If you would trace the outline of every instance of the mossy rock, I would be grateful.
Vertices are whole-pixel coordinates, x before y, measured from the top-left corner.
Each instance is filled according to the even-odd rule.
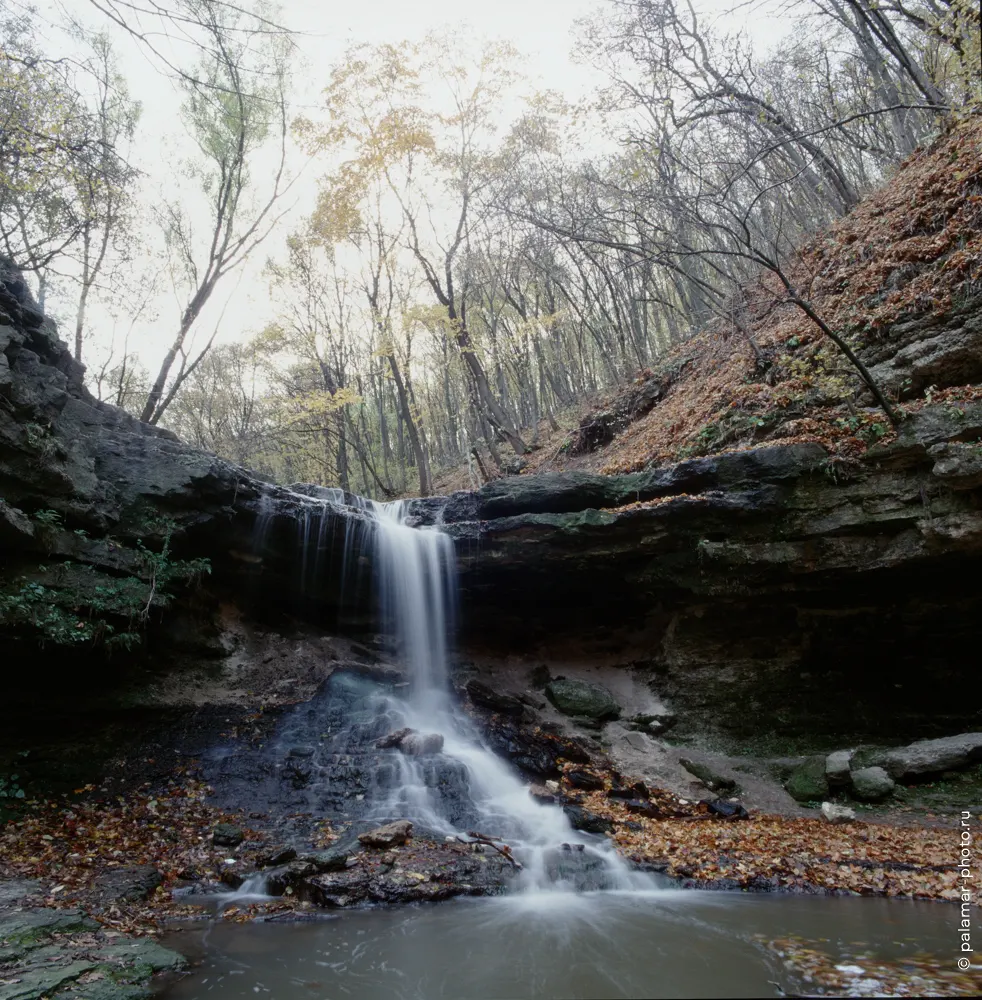
[[[715,772],[706,764],[693,761],[685,757],[681,757],[679,762],[683,768],[698,779],[711,791],[732,792],[740,791],[736,781]]]
[[[552,680],[545,686],[545,693],[550,702],[561,712],[567,715],[583,717],[594,720],[609,720],[618,718],[621,710],[608,689],[600,685],[574,680]]]
[[[794,799],[799,802],[821,801],[829,796],[829,786],[826,774],[826,755],[815,755],[808,758],[793,771],[785,783],[785,788]]]

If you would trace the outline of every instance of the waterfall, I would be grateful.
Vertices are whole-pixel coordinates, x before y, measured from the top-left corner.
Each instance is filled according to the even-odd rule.
[[[377,804],[376,815],[380,819],[407,818],[436,833],[450,836],[464,832],[446,808],[446,796],[440,793],[441,776],[462,770],[463,784],[482,833],[508,841],[525,866],[521,881],[526,888],[545,889],[570,888],[564,877],[577,865],[570,862],[576,856],[591,888],[651,888],[649,877],[630,871],[608,843],[574,831],[561,808],[536,802],[511,768],[486,747],[467,716],[454,705],[450,696],[449,669],[457,596],[453,539],[434,528],[414,528],[406,524],[408,505],[404,502],[385,504],[367,501],[364,507],[377,522],[372,542],[377,585],[383,621],[390,632],[394,651],[412,680],[408,699],[388,698],[385,707],[388,716],[421,733],[439,733],[444,739],[442,754],[415,756],[394,752],[399,774],[388,795]],[[583,847],[564,856],[567,863],[556,865],[562,844]]]

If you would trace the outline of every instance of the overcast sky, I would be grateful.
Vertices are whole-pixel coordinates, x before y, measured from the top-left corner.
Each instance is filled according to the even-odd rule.
[[[570,56],[574,22],[604,7],[604,0],[493,0],[477,4],[448,0],[283,0],[278,20],[296,33],[302,64],[296,76],[295,110],[312,110],[332,68],[352,44],[419,40],[432,31],[454,31],[470,37],[509,40],[525,57],[523,68],[537,89],[555,89],[573,100],[584,96],[601,81],[589,69],[574,62]],[[144,189],[154,197],[166,196],[173,187],[185,139],[177,116],[181,98],[174,83],[161,74],[135,42],[110,24],[89,0],[61,0],[61,9],[86,25],[108,31],[114,40],[133,95],[143,106],[140,141],[134,155],[137,165],[145,172]],[[278,254],[291,225],[313,208],[315,170],[293,192],[294,211],[238,277],[231,276],[217,292],[201,325],[205,334],[220,321],[219,341],[245,339],[274,317],[260,272],[265,257]],[[160,299],[160,319],[138,323],[129,345],[151,371],[158,364],[174,331],[180,308],[173,297]],[[758,46],[766,46],[786,30],[787,20],[762,14],[763,7],[745,6],[727,25],[750,32]],[[113,335],[113,323],[103,311],[91,315],[95,339],[89,354],[90,365],[106,352]],[[700,8],[715,14],[733,5],[715,0],[702,0]],[[123,327],[116,326],[117,351]],[[56,46],[57,29],[48,30]]]

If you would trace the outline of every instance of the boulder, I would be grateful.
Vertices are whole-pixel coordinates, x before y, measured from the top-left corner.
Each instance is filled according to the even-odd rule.
[[[101,873],[94,878],[93,886],[102,902],[135,902],[145,900],[153,894],[162,881],[160,873],[153,865],[137,865],[113,869]]]
[[[808,758],[794,769],[785,783],[785,788],[795,800],[801,802],[820,801],[826,799],[829,793],[829,784],[826,774],[826,755],[817,755]]]
[[[280,896],[293,893],[299,888],[305,879],[318,873],[314,865],[306,861],[297,860],[278,866],[265,872],[264,890],[267,895]]]
[[[873,766],[851,772],[851,785],[852,793],[858,800],[873,802],[882,800],[892,794],[896,787],[895,783],[883,767]]]
[[[855,820],[856,816],[855,812],[851,808],[826,801],[822,803],[821,812],[824,819],[830,823],[837,824]]]
[[[476,704],[494,711],[508,715],[520,716],[525,712],[525,707],[520,699],[516,696],[497,691],[481,681],[473,678],[466,685],[466,690],[472,701]]]
[[[829,785],[833,787],[846,786],[850,781],[850,768],[853,752],[848,750],[831,752],[826,758],[825,774]]]
[[[628,728],[653,735],[662,735],[677,724],[678,718],[676,714],[667,710],[652,714],[640,714],[634,716],[626,722]]]
[[[583,769],[570,769],[565,775],[567,781],[572,787],[589,791],[602,789],[604,786],[604,781],[603,777]]]
[[[723,791],[728,792],[737,790],[737,781],[717,773],[706,764],[694,761],[685,757],[680,757],[679,762],[682,767],[700,781],[711,791]]]
[[[436,754],[442,751],[444,743],[444,738],[441,734],[433,733],[424,734],[410,728],[405,728],[390,733],[376,741],[376,747],[380,749],[396,749],[407,755],[418,756]]]
[[[297,858],[297,851],[291,847],[280,847],[261,857],[257,861],[257,867],[270,867],[282,865],[291,862]]]
[[[581,716],[592,719],[601,720],[616,719],[620,714],[620,708],[607,688],[600,685],[574,680],[551,680],[545,687],[545,693],[551,703],[561,712],[570,716]]]
[[[235,847],[242,843],[244,839],[244,833],[242,829],[232,824],[224,823],[218,825],[213,829],[212,838],[212,843],[216,846],[231,847]]]
[[[646,799],[650,798],[650,791],[644,782],[640,781],[636,781],[630,785],[613,785],[606,793],[609,798],[628,799]]]
[[[613,830],[613,821],[597,815],[576,805],[564,805],[563,810],[573,829],[591,833],[605,833]]]
[[[528,786],[528,793],[535,800],[544,804],[554,804],[559,796],[558,787],[555,793],[548,789],[543,785],[533,784]]]
[[[406,755],[417,756],[432,755],[442,752],[444,744],[444,738],[442,734],[434,733],[423,733],[413,732],[404,738],[399,745],[399,750]]]
[[[982,733],[967,733],[960,735],[916,742],[907,746],[894,749],[878,756],[873,762],[879,765],[895,780],[905,781],[925,775],[963,768],[982,759]]]
[[[715,815],[728,820],[734,820],[749,819],[750,815],[746,808],[738,800],[720,799],[714,800],[705,800],[704,803],[711,814]]]
[[[359,835],[358,840],[366,846],[378,848],[386,848],[406,843],[412,835],[413,823],[407,820],[399,820],[384,825]]]
[[[305,884],[305,892],[315,904],[326,907],[344,907],[354,905],[365,900],[369,894],[369,878],[365,872],[342,874],[324,874],[311,877]]]
[[[328,849],[321,851],[306,852],[297,859],[312,865],[318,874],[326,872],[346,870],[349,856],[346,851],[335,849]]]

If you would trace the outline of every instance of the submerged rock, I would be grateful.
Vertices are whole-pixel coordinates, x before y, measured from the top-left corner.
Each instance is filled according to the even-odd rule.
[[[619,717],[621,709],[607,688],[601,685],[575,680],[551,680],[545,687],[545,694],[553,705],[561,712],[570,716],[579,716],[596,720],[611,720]]]
[[[882,767],[874,766],[851,772],[851,786],[853,795],[862,801],[879,801],[891,795],[896,787],[895,782]]]
[[[384,825],[359,835],[358,840],[367,847],[386,848],[405,843],[412,837],[413,823],[407,820],[399,820]]]

